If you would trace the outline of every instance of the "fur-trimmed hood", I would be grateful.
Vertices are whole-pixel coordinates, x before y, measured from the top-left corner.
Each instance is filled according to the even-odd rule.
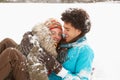
[[[55,42],[51,36],[51,32],[47,26],[46,27],[44,23],[40,23],[40,24],[34,26],[31,31],[27,32],[23,35],[23,38],[19,46],[18,45],[18,49],[27,57],[27,65],[30,78],[31,80],[35,79],[33,80],[48,80],[48,77],[46,68],[44,64],[38,59],[40,54],[41,54],[45,53],[50,54],[55,57],[57,57],[57,53],[56,49]]]
[[[36,36],[38,40],[40,47],[41,47],[48,53],[56,57],[57,57],[57,54],[55,42],[51,36],[51,33],[49,29],[44,23],[41,23],[37,25],[32,28],[33,37],[34,36]]]

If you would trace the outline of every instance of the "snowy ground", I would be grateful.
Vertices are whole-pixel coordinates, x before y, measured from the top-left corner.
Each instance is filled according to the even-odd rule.
[[[20,3],[20,4],[15,3],[11,4],[10,3],[6,4],[0,4],[0,41],[7,37],[9,37],[13,39],[18,43],[19,43],[22,37],[23,33],[31,29],[34,25],[47,19],[48,18],[52,17],[57,18],[60,20],[61,14],[65,9],[72,7],[77,7],[85,9],[89,14],[91,18],[92,26],[91,32],[87,34],[89,44],[92,46],[95,53],[95,57],[94,62],[95,69],[94,73],[93,80],[120,80],[119,73],[120,75],[120,56],[119,58],[120,50],[120,40],[119,36],[120,32],[119,30],[120,24],[120,4],[107,2],[106,3],[102,3],[80,4],[75,3],[73,4],[37,4],[27,3],[29,4],[23,3],[25,4]]]

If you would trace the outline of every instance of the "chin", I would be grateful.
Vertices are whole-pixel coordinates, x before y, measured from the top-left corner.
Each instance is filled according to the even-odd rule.
[[[68,41],[70,40],[65,40],[66,43],[70,42]]]

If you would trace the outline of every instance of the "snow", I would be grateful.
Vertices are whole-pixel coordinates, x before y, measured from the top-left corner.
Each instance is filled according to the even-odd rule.
[[[93,3],[85,4],[81,3],[67,4],[51,4],[43,3],[45,4],[39,3],[8,3],[0,4],[0,41],[7,37],[14,39],[17,43],[20,43],[21,40],[24,32],[31,30],[33,26],[40,22],[42,22],[47,19],[53,17],[59,19],[60,22],[62,23],[61,19],[60,21],[61,13],[68,8],[75,7],[83,8],[84,9],[89,13],[92,24],[92,26],[91,31],[87,34],[88,42],[91,46],[93,49],[95,53],[94,65],[95,69],[93,73],[93,80],[120,80],[119,73],[120,75],[120,60],[119,56],[120,52],[120,40],[119,36],[120,32],[119,30],[120,24],[120,4],[116,3],[106,2],[102,3]]]

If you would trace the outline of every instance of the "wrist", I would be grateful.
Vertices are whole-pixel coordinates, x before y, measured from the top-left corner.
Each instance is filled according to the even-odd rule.
[[[63,78],[67,75],[68,71],[67,69],[66,71],[66,69],[62,67],[61,70],[60,72],[59,70],[59,73],[57,75]]]
[[[62,69],[62,65],[60,65],[55,69],[54,70],[54,71],[57,75]]]

